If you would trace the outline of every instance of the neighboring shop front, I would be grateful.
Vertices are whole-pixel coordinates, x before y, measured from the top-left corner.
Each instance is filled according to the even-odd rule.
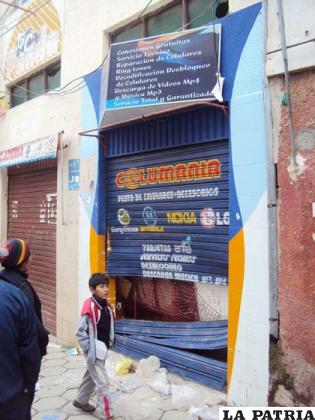
[[[173,76],[188,66],[184,57],[200,55],[181,47],[187,44],[196,48],[199,39],[177,34],[134,42],[114,46],[116,75],[109,65],[109,74],[104,76],[107,98],[101,97],[101,110],[99,114],[97,85],[89,83],[84,92],[84,114],[83,129],[91,128],[93,121],[100,126],[98,139],[83,137],[81,144],[81,162],[86,168],[86,187],[81,193],[81,240],[89,233],[90,258],[84,257],[91,270],[104,269],[104,254],[107,272],[112,276],[110,297],[120,317],[149,320],[152,335],[144,340],[140,329],[134,337],[117,337],[117,350],[130,354],[155,354],[168,360],[166,366],[189,377],[194,370],[195,379],[222,389],[227,388],[229,401],[247,405],[263,405],[267,404],[268,384],[269,319],[267,180],[262,64],[263,60],[263,19],[261,5],[257,4],[220,20],[222,38],[220,44],[211,43],[216,59],[221,55],[221,70],[216,71],[215,62],[208,65],[195,61],[194,76],[178,79],[190,81],[185,87]],[[135,74],[119,64],[129,61],[117,59],[133,51],[133,59],[145,56],[142,71],[152,71],[153,56],[164,42],[171,49],[180,46],[180,63],[176,62],[178,55],[160,49],[154,75],[173,74],[161,84],[158,93],[152,85],[149,92],[137,89],[127,98],[124,89],[128,86],[137,86]],[[163,323],[175,321],[196,322],[189,326],[195,338],[186,344],[186,354],[173,352],[157,343],[156,336],[165,332]],[[214,353],[214,348],[202,348],[202,333],[195,332],[208,322],[222,321],[228,317],[228,340],[225,357]],[[215,70],[214,78],[206,81],[209,91],[202,84],[204,71],[209,72]],[[200,357],[208,357],[209,364],[203,359],[203,370],[209,372],[208,380],[203,377]],[[123,328],[130,335],[136,326],[132,321]],[[200,30],[199,34],[217,33],[215,24],[209,30]],[[200,103],[189,99],[203,99],[203,94],[210,100]],[[170,347],[184,348],[172,339]],[[175,97],[180,104],[164,103]],[[171,70],[163,72],[163,59]],[[146,102],[147,107],[142,107],[139,118],[138,106]],[[220,73],[225,78],[222,98],[222,81]],[[88,219],[90,223],[89,232],[85,225]],[[87,255],[82,244],[82,256]],[[145,86],[144,75],[140,85]]]
[[[2,142],[0,153],[1,188],[8,200],[1,210],[2,224],[1,234],[3,238],[19,237],[29,242],[32,255],[32,264],[29,277],[42,302],[43,320],[50,333],[56,335],[56,238],[57,216],[57,153],[58,133],[64,126],[64,115],[58,120],[54,98],[47,96],[47,92],[60,86],[62,42],[63,0],[54,0],[41,4],[36,0],[27,0],[19,3],[24,7],[8,7],[3,17],[3,24],[7,29],[3,35],[1,47],[3,53],[2,72],[3,84],[8,94],[3,99],[0,125]]]
[[[17,148],[5,151],[0,154],[0,168],[8,168],[8,200],[7,205],[8,213],[7,238],[21,238],[27,240],[31,249],[32,261],[29,276],[32,284],[38,293],[42,303],[43,322],[52,334],[56,334],[56,233],[57,211],[57,164],[56,153],[58,136],[51,136]]]

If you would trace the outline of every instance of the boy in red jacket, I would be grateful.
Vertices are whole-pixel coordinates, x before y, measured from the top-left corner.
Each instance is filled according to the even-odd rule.
[[[109,280],[108,276],[102,273],[94,273],[89,280],[89,286],[92,296],[85,301],[83,305],[76,335],[79,344],[82,349],[87,362],[87,370],[83,378],[74,402],[74,406],[81,409],[86,412],[93,412],[96,408],[88,403],[90,398],[95,389],[99,406],[101,419],[110,419],[111,417],[108,395],[108,379],[105,367],[105,361],[108,348],[113,344],[114,338],[114,318],[113,313],[107,301]]]

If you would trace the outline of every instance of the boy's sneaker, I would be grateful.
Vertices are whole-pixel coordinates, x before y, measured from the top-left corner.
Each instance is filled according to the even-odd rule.
[[[76,400],[73,402],[73,406],[82,410],[86,412],[94,412],[96,408],[92,405],[88,403],[89,404],[81,404],[77,401]]]

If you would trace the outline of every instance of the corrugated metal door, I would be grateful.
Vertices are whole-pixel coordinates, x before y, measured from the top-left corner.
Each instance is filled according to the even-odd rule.
[[[18,237],[27,240],[30,244],[32,256],[32,262],[29,279],[39,295],[42,302],[43,322],[52,334],[56,334],[56,239],[57,193],[57,173],[56,162],[47,160],[36,164],[26,165],[16,169],[9,169],[8,200],[8,238]]]
[[[229,219],[229,158],[228,139],[200,144],[109,159],[107,163],[107,224],[110,235],[110,244],[107,261],[108,272],[113,275],[138,276],[220,284],[227,284],[228,235]]]

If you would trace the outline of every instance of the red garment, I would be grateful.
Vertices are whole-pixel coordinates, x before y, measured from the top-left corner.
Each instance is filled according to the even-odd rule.
[[[94,333],[96,333],[96,327],[98,322],[99,322],[101,315],[101,310],[102,308],[92,296],[84,301],[81,312],[81,316],[88,315],[90,318],[92,322],[94,329]],[[111,312],[112,312],[113,316],[114,320],[115,319],[113,311],[110,305],[108,303],[108,307]]]

